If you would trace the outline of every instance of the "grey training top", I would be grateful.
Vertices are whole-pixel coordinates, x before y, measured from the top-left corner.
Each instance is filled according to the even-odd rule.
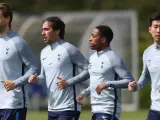
[[[33,74],[38,73],[38,63],[35,57],[25,40],[24,40],[16,33],[11,30],[6,34],[0,36],[0,82],[0,109],[13,109],[27,107],[28,103],[28,96],[26,83],[28,83],[28,77]],[[3,85],[3,81],[6,80],[14,80],[16,84],[16,88],[15,89],[8,92],[5,89]]]
[[[151,81],[152,85],[151,83],[151,108],[150,106],[151,110],[153,110],[160,111],[160,49],[159,45],[153,44],[147,48],[144,52],[143,57],[143,70],[138,82],[137,89],[135,90],[139,90],[144,87],[147,83]]]
[[[133,80],[134,80],[131,74],[128,70],[123,61],[109,46],[102,51],[93,53],[90,57],[89,66],[90,81],[90,85],[89,88],[88,88],[82,92],[82,94],[89,95],[91,95],[91,99],[92,111],[94,113],[107,113],[113,115],[114,115],[119,119],[121,111],[120,91],[120,88],[127,88],[129,82]],[[98,86],[101,82],[105,82],[109,87],[103,90],[99,96],[96,91],[97,84]]]
[[[47,46],[42,50],[41,55],[41,73],[39,77],[38,76],[39,81],[45,80],[47,85],[49,98],[48,101],[48,110],[51,111],[58,111],[71,110],[75,110],[77,107],[77,110],[80,110],[80,106],[78,104],[78,107],[75,100],[76,96],[76,93],[79,92],[79,85],[76,85],[76,89],[74,89],[72,85],[75,84],[75,81],[83,81],[89,78],[88,67],[88,62],[87,60],[81,53],[78,49],[66,41],[61,40],[57,42]],[[65,89],[61,90],[58,89],[57,84],[57,78],[58,76],[63,78],[68,81],[69,87]],[[75,68],[72,66],[75,66],[81,69],[82,71],[81,73],[73,77],[73,72],[74,72],[73,68]]]

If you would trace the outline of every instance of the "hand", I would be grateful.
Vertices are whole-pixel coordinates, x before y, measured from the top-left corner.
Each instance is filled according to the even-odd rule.
[[[137,82],[135,81],[131,81],[133,82],[129,82],[128,87],[128,91],[133,92],[137,85]]]
[[[100,95],[102,90],[108,87],[109,86],[105,83],[103,82],[97,86],[96,89],[97,94]]]
[[[58,82],[57,83],[58,89],[60,89],[60,90],[68,87],[68,83],[66,82],[67,81],[60,77],[56,77],[58,78]]]
[[[82,105],[83,99],[84,99],[84,95],[83,94],[79,94],[81,95],[77,96],[76,100],[78,104]]]
[[[8,91],[13,90],[15,87],[15,81],[11,80],[4,80],[4,86],[7,92]]]
[[[38,74],[37,73],[34,75],[32,75],[28,78],[28,82],[31,83],[36,83],[37,81]]]

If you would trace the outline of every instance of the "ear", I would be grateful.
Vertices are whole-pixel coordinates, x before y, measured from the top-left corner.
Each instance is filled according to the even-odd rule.
[[[151,34],[151,25],[148,29],[148,30]]]
[[[59,35],[60,31],[59,29],[54,32]]]
[[[9,15],[6,19],[5,17],[6,22],[9,23],[10,19]]]
[[[103,37],[102,39],[102,43],[105,43],[107,41],[106,37]]]

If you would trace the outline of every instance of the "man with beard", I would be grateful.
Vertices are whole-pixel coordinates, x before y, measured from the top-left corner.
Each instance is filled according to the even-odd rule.
[[[42,35],[44,39],[44,41],[47,45],[41,52],[41,73],[39,76],[35,75],[30,76],[29,80],[27,80],[31,83],[45,81],[47,86],[48,92],[48,120],[77,120],[79,119],[80,111],[80,105],[77,105],[76,100],[76,93],[81,90],[79,85],[73,85],[77,80],[81,81],[86,80],[89,78],[88,67],[88,61],[77,48],[64,40],[65,28],[65,24],[60,18],[56,17],[48,17],[43,21],[42,30]],[[75,73],[75,68],[79,68],[83,71],[79,74],[77,76]],[[62,90],[62,84],[65,85],[65,89]]]
[[[38,62],[35,57],[25,40],[18,35],[18,34],[11,30],[11,24],[13,16],[12,10],[11,9],[9,5],[5,3],[0,3],[0,119],[3,120],[26,120],[27,107],[28,103],[28,97],[27,88],[26,84],[28,83],[28,77],[33,74],[38,73],[38,66],[37,64]]]

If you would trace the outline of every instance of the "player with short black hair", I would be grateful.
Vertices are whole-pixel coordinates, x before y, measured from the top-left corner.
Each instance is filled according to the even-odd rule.
[[[133,78],[131,74],[124,63],[121,57],[115,52],[114,52],[110,46],[110,42],[112,41],[113,37],[113,33],[112,29],[108,26],[104,25],[102,25],[95,27],[92,31],[91,36],[89,39],[90,48],[93,50],[97,50],[90,56],[89,63],[89,67],[90,81],[90,85],[87,89],[83,90],[81,94],[77,97],[77,102],[81,104],[83,99],[84,99],[84,96],[89,96],[89,94],[91,98],[92,116],[92,120],[117,120],[120,118],[121,110],[120,89],[123,88],[127,88],[129,82],[133,80]]]
[[[134,81],[129,83],[128,88],[129,91],[137,91],[143,88],[146,84],[150,82],[152,83],[151,88],[151,104],[147,119],[148,120],[159,120],[160,118],[160,71],[159,73],[160,69],[160,12],[155,12],[157,13],[153,13],[149,19],[149,32],[152,36],[153,40],[153,44],[151,45],[144,51],[143,56],[143,70],[141,75],[138,81],[139,82]]]

